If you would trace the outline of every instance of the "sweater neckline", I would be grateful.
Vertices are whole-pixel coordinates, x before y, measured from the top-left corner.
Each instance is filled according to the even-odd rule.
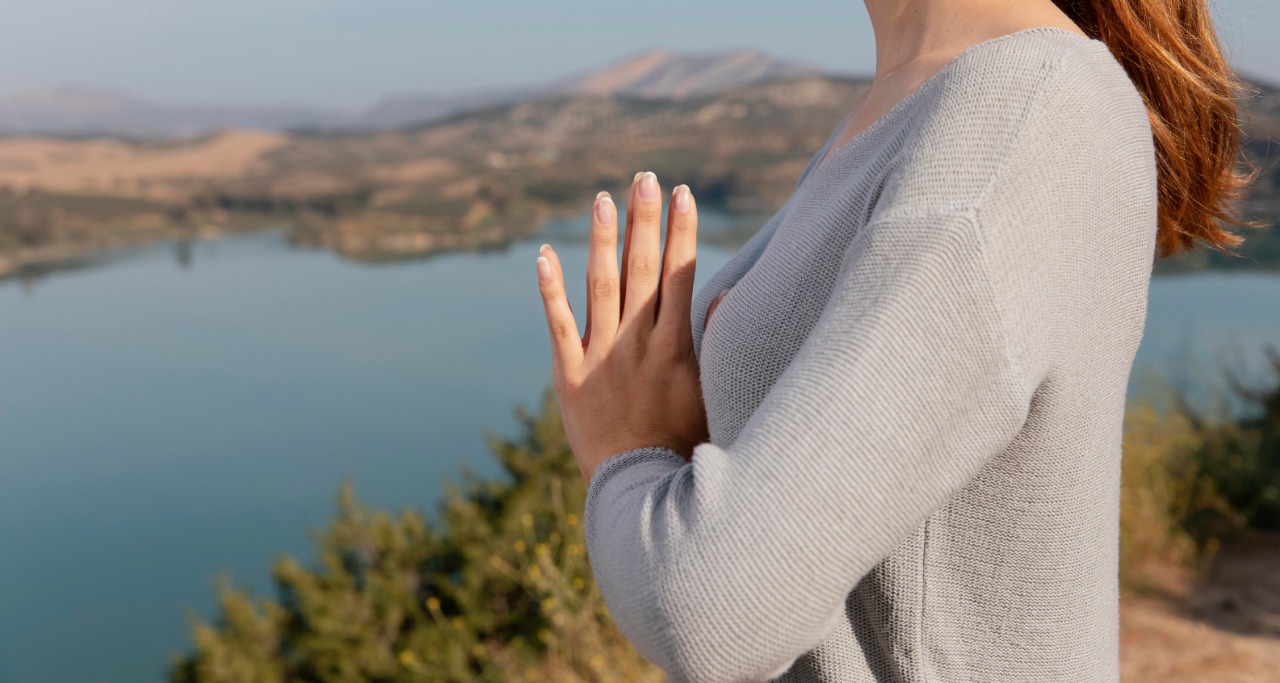
[[[852,112],[847,113],[829,136],[817,156],[817,162],[805,180],[834,163],[850,150],[858,148],[863,141],[877,134],[879,130],[895,119],[947,72],[964,56],[980,48],[1032,33],[1047,32],[1057,32],[1094,43],[1099,41],[1056,26],[1040,26],[1026,28],[982,41],[967,48],[958,53],[889,110],[827,157],[827,152],[847,122]]]

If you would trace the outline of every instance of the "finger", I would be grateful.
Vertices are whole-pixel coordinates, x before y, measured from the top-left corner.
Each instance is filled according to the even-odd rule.
[[[567,379],[575,376],[582,361],[583,351],[581,340],[566,294],[556,255],[550,247],[544,247],[541,254],[537,259],[537,269],[538,282],[551,339],[553,371],[558,378]]]
[[[708,325],[714,312],[718,305],[728,292],[728,288],[718,293],[709,305],[705,314],[703,325],[704,331]]]
[[[588,301],[587,354],[595,358],[608,350],[617,332],[620,314],[619,286],[617,246],[617,215],[616,206],[607,192],[602,192],[598,197],[592,213],[590,240],[587,271],[587,297]]]
[[[696,207],[688,187],[683,184],[674,188],[668,211],[666,242],[664,247],[661,282],[657,306],[657,327],[669,328],[679,335],[677,339],[691,338],[690,319],[696,256],[696,240],[697,218]]]
[[[628,226],[629,254],[623,265],[627,273],[625,301],[621,315],[621,327],[634,329],[643,335],[651,331],[655,321],[656,296],[661,264],[661,224],[662,202],[659,185],[655,174],[647,170],[642,176],[636,190],[633,224]]]
[[[547,257],[555,275],[563,285],[564,279],[562,264],[556,252],[549,245],[545,244],[539,254]],[[566,293],[565,299],[571,313],[572,313],[572,306],[571,302],[568,298]]]
[[[586,284],[588,293],[586,307],[585,333],[582,338],[582,343],[584,347],[589,346],[592,326],[592,311],[591,282],[590,259],[589,257],[588,269],[585,274],[587,280]],[[596,196],[595,201],[591,210],[589,221],[592,229],[594,229],[595,223],[595,213],[598,207],[598,203],[601,197],[610,194],[606,191],[600,191]]]
[[[541,254],[547,257],[549,261],[556,278],[563,284],[565,281],[562,264],[557,252],[553,251],[548,244],[547,249]],[[566,292],[565,300],[569,310],[570,315],[573,315],[572,302],[568,297]],[[585,334],[579,340],[580,345],[584,350],[586,346]],[[575,318],[574,322],[575,332],[577,327]]]
[[[630,243],[633,232],[634,220],[634,212],[636,201],[638,184],[643,172],[637,172],[633,178],[633,182],[630,187],[627,202],[627,209],[622,257],[622,264],[628,263]],[[625,309],[627,273],[624,267],[620,274],[619,286],[620,290],[619,299],[621,309]]]

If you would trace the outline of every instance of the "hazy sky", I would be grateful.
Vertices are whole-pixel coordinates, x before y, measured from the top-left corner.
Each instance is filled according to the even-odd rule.
[[[843,72],[872,73],[874,66],[873,36],[862,0],[645,0],[641,3],[570,0],[7,0],[0,26],[0,93],[51,86],[104,86],[167,102],[298,103],[357,109],[390,92],[422,92],[537,83],[654,48],[699,52],[749,47]],[[1209,0],[1221,39],[1232,63],[1245,72],[1280,82],[1280,0]]]

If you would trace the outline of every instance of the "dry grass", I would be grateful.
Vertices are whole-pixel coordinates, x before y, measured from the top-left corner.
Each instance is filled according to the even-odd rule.
[[[0,185],[22,192],[35,188],[54,193],[80,193],[165,200],[180,198],[183,188],[195,180],[202,181],[243,177],[264,154],[286,143],[290,137],[282,134],[231,130],[214,135],[160,144],[136,144],[109,138],[82,140],[47,138],[0,138]]]

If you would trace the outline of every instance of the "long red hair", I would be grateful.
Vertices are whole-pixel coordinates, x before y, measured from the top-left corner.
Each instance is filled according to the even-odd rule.
[[[1156,251],[1162,258],[1195,248],[1199,241],[1226,253],[1243,242],[1243,236],[1228,231],[1224,224],[1263,229],[1267,224],[1242,220],[1236,215],[1246,190],[1260,171],[1245,159],[1249,172],[1237,167],[1241,132],[1238,121],[1239,95],[1258,91],[1239,80],[1222,55],[1205,0],[1053,0],[1089,36],[1104,41],[1144,97],[1152,127],[1159,170],[1159,224]]]

